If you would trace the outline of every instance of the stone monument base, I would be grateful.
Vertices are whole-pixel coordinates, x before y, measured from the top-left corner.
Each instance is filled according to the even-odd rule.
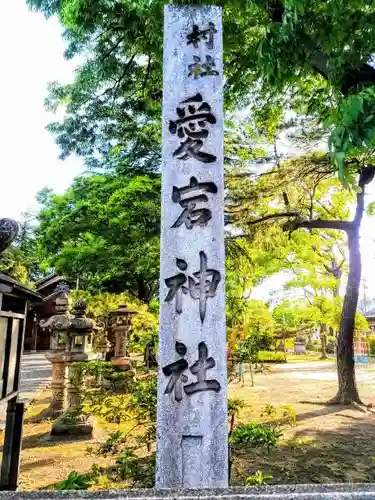
[[[50,432],[50,437],[58,437],[62,438],[65,436],[85,436],[88,438],[92,438],[94,433],[95,419],[91,417],[86,418],[82,416],[67,417],[67,413],[65,413],[58,418],[58,419],[54,421]]]

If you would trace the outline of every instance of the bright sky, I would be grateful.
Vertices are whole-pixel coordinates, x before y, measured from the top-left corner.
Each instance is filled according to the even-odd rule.
[[[65,44],[60,34],[61,28],[55,19],[46,20],[41,14],[29,12],[25,0],[0,1],[0,31],[1,65],[0,91],[1,99],[0,169],[1,175],[0,217],[12,217],[19,220],[22,212],[36,208],[35,195],[42,187],[47,186],[58,192],[63,192],[69,185],[72,180],[82,169],[82,163],[77,159],[69,159],[63,162],[58,160],[59,148],[55,145],[53,136],[44,128],[55,118],[44,110],[44,101],[48,82],[56,80],[63,82],[71,82],[74,64],[63,59]]]
[[[48,82],[56,80],[65,84],[73,79],[74,63],[63,59],[65,44],[61,36],[61,29],[56,19],[46,20],[42,15],[28,11],[25,0],[3,1],[0,10],[0,38],[2,74],[0,80],[1,109],[0,160],[1,189],[0,204],[0,217],[10,217],[20,220],[22,212],[37,208],[34,195],[46,185],[56,192],[63,192],[69,185],[74,177],[83,170],[82,163],[78,158],[71,158],[63,162],[58,160],[59,148],[54,142],[54,138],[44,127],[56,118],[44,110],[44,101]],[[375,298],[375,218],[366,217],[363,224],[361,245],[363,257],[363,274],[368,286],[367,295]],[[255,296],[267,299],[271,291],[282,286],[283,279],[275,277],[258,289]],[[375,186],[372,186],[371,192],[367,197],[367,201],[375,200]]]

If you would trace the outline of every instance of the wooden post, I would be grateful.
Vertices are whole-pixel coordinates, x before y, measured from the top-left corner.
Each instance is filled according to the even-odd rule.
[[[7,407],[6,426],[3,450],[3,457],[1,469],[0,486],[0,490],[14,491],[17,489],[19,473],[20,457],[24,409],[24,403],[20,402],[17,402],[17,396],[9,400]]]

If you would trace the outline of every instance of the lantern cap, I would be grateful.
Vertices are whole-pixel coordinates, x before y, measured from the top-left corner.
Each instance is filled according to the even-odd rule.
[[[137,311],[127,309],[127,308],[126,304],[119,304],[117,309],[109,311],[109,315],[114,316],[131,316],[138,313],[137,312]]]

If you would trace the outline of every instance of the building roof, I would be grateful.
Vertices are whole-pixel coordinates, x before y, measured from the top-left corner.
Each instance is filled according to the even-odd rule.
[[[56,274],[51,274],[41,280],[39,280],[36,284],[36,288],[38,292],[52,285],[57,284],[62,281],[64,281],[67,279],[63,276],[60,276]]]
[[[56,273],[50,273],[49,275],[45,276],[42,278],[36,281],[36,285],[37,287],[41,285],[46,281],[47,281],[56,276],[57,276]]]
[[[3,284],[8,285],[10,289],[8,293],[13,293],[24,296],[27,299],[33,302],[39,302],[44,299],[40,294],[26,287],[22,284],[15,280],[9,276],[2,273],[0,273],[0,285]]]
[[[367,318],[375,318],[375,308],[372,308],[363,315]]]

